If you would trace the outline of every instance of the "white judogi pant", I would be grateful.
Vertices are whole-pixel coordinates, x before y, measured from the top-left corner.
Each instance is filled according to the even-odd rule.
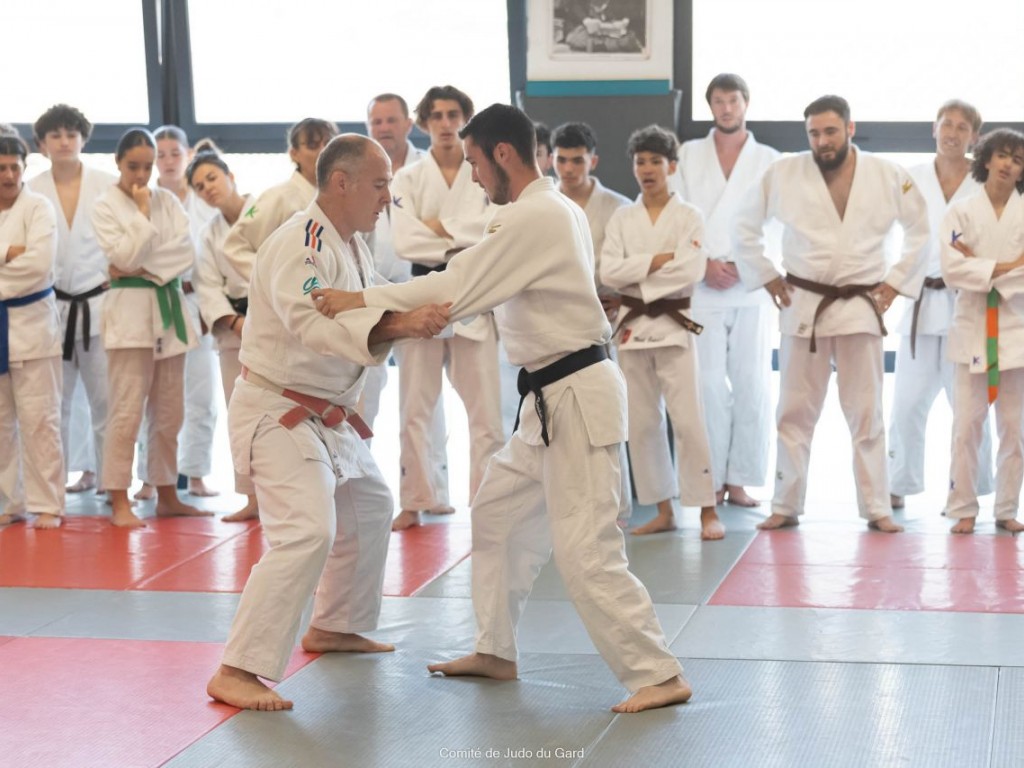
[[[131,484],[134,449],[144,411],[147,423],[145,480],[156,486],[176,485],[177,477],[177,437],[182,424],[185,356],[179,355],[155,361],[152,349],[108,349],[108,401],[111,405],[108,415],[103,465],[103,488],[110,490],[126,490]]]
[[[770,326],[769,305],[761,303],[753,306],[692,309],[691,317],[705,328],[696,338],[700,367],[701,390],[712,457],[712,473],[716,488],[721,489],[724,485],[759,486],[764,484],[768,466],[771,413],[770,391],[771,355],[768,335]]]
[[[817,353],[809,352],[810,339],[783,334],[780,343],[780,396],[777,413],[777,474],[771,513],[796,518],[804,513],[811,440],[825,400],[834,362],[836,370],[839,400],[851,432],[853,451],[853,466],[860,517],[872,520],[891,515],[882,410],[883,352],[881,336],[858,334],[817,337]]]
[[[3,513],[63,515],[65,503],[65,468],[62,452],[60,425],[60,402],[62,386],[62,362],[59,356],[33,360],[10,362],[8,373],[0,376],[0,492]]]
[[[249,574],[227,642],[223,663],[272,680],[281,680],[292,651],[304,607],[316,589],[312,626],[325,631],[351,633],[370,631],[377,626],[382,600],[382,589],[393,507],[392,495],[366,447],[346,422],[333,431],[316,419],[309,419],[288,431],[272,416],[263,415],[251,442],[251,469],[262,523],[270,548]],[[228,408],[232,441],[239,439],[237,425],[280,405],[282,397],[240,381]],[[331,455],[356,456],[366,476],[343,477]]]
[[[210,474],[212,466],[212,447],[218,411],[217,399],[219,371],[212,334],[206,334],[199,337],[199,345],[187,352],[185,358],[184,421],[179,441],[178,467],[180,473],[188,477],[200,478]]]
[[[622,534],[616,523],[620,484],[619,445],[592,447],[575,393],[569,388],[549,415],[550,446],[530,446],[517,435],[489,462],[484,481],[473,504],[472,595],[477,627],[476,651],[513,661],[517,660],[516,627],[536,577],[552,553],[570,597],[598,651],[620,681],[632,691],[667,680],[682,672],[680,664],[668,649],[646,588],[628,571]]]
[[[225,403],[229,403],[237,380],[241,373],[242,366],[238,358],[239,354],[239,347],[218,347],[218,353],[221,378],[225,399]],[[256,491],[250,476],[235,471],[235,492],[239,494],[250,495]]]
[[[103,448],[107,410],[107,360],[102,341],[98,334],[91,338],[89,350],[85,350],[82,340],[75,341],[72,360],[63,362],[63,388],[61,404],[61,433],[64,449],[64,459],[67,471],[93,471],[101,475]],[[83,386],[85,398],[77,387],[80,381]]]
[[[989,410],[987,397],[988,382],[986,373],[971,373],[967,364],[956,364],[954,373],[953,428],[951,451],[951,484],[946,506],[946,515],[953,519],[976,518],[979,510],[977,488],[979,464],[978,452]],[[998,394],[994,406],[999,447],[996,459],[996,481],[994,513],[995,520],[1009,520],[1017,517],[1024,470],[1024,368],[1000,371]]]
[[[400,371],[402,380],[400,395],[404,395],[402,408],[400,504],[403,510],[427,510],[444,503],[432,479],[435,474],[435,460],[431,445],[430,427],[441,396],[441,373],[443,368],[467,410],[470,445],[470,478],[469,499],[473,498],[478,490],[488,459],[503,445],[496,333],[492,329],[490,337],[483,341],[473,341],[459,336],[418,340],[403,346]]]
[[[928,417],[938,393],[944,390],[951,407],[953,406],[954,376],[954,364],[947,359],[947,337],[943,335],[918,335],[916,342],[916,357],[910,357],[910,335],[903,335],[897,356],[894,387],[894,396],[889,427],[889,465],[891,494],[905,496],[925,491],[924,474],[926,429]],[[993,491],[991,429],[986,415],[983,425],[979,454],[977,477],[977,495],[984,495]]]
[[[678,495],[683,506],[714,506],[716,502],[709,443],[699,386],[695,347],[666,346],[646,349],[618,349],[619,363],[627,382],[629,442],[637,499],[640,504],[653,504]],[[667,438],[666,409],[672,423],[678,471],[674,470]]]

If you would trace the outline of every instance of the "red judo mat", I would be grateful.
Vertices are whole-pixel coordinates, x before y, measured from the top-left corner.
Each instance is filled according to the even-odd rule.
[[[77,768],[126,768],[161,765],[240,710],[211,701],[205,694],[205,684],[220,660],[223,645],[206,643],[23,637],[0,643],[0,692],[0,723],[0,766],[65,766]],[[288,676],[318,657],[296,649],[286,672]]]
[[[258,523],[228,524],[213,518],[191,519],[148,519],[146,528],[128,530],[113,527],[106,518],[69,516],[61,531],[38,531],[22,524],[0,529],[0,587],[26,587],[207,592],[240,592],[251,569],[267,547]],[[471,543],[469,523],[457,518],[392,534],[383,591],[390,596],[410,596],[469,555]]]
[[[902,534],[892,535],[871,532],[786,530],[759,533],[708,602],[714,605],[1024,613],[1024,539],[999,535]]]

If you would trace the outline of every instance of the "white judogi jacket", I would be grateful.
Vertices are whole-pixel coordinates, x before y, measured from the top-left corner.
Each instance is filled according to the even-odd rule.
[[[53,207],[48,200],[24,187],[10,209],[0,212],[0,301],[29,295],[53,286],[57,248],[56,216]],[[25,306],[8,308],[8,322],[9,362],[15,362],[55,357],[61,354],[61,326],[55,299],[53,294]],[[10,246],[25,246],[26,251],[11,261],[6,263],[6,256]],[[4,446],[2,450],[17,450],[9,446]]]
[[[26,183],[31,190],[46,197],[54,207],[58,238],[54,286],[58,289],[72,295],[85,293],[108,281],[108,260],[96,239],[91,219],[96,202],[118,180],[115,176],[83,164],[78,202],[70,228],[63,213],[51,170],[47,170]],[[99,335],[104,294],[88,299],[91,318],[90,335]],[[60,314],[61,328],[65,328],[71,303],[58,300],[57,305]],[[76,328],[76,342],[83,339],[84,326],[80,316]]]
[[[230,229],[223,245],[225,258],[245,281],[250,280],[257,251],[270,234],[297,212],[304,210],[316,196],[317,190],[297,169],[288,181],[268,189],[259,196],[254,204],[248,207]]]
[[[200,248],[194,277],[202,318],[210,329],[219,318],[236,314],[227,298],[239,299],[248,295],[249,281],[242,278],[226,258],[223,251],[223,243],[231,227],[219,210],[204,228],[200,238]],[[240,338],[233,332],[223,333],[213,332],[219,347],[236,348],[240,346]],[[252,195],[246,195],[243,205],[243,213],[256,202]]]
[[[1024,367],[1024,269],[1016,269],[993,280],[992,275],[996,262],[1012,261],[1024,252],[1024,200],[1014,192],[998,220],[984,187],[973,195],[950,205],[939,231],[945,234],[941,251],[942,275],[949,289],[957,290],[953,317],[949,332],[948,358],[955,363],[968,365],[972,374],[986,371],[986,331],[987,293],[994,287],[999,293],[998,320],[998,364],[1001,371]],[[976,254],[969,259],[951,246],[953,232]]]
[[[334,320],[319,314],[309,295],[314,288],[325,287],[357,292],[372,282],[373,260],[364,242],[356,235],[346,244],[315,201],[276,230],[261,247],[250,285],[248,312],[243,331],[239,362],[275,385],[320,398],[352,410],[356,406],[365,376],[365,366],[383,363],[390,350],[390,343],[368,347],[368,335],[384,313],[381,309],[362,309],[339,314]],[[294,401],[275,395],[275,411],[268,413],[262,409],[232,409],[230,421],[232,451],[237,473],[248,474],[252,440],[259,422],[267,415],[277,419],[295,406]],[[345,477],[363,476],[371,456],[351,428],[343,425],[332,431],[325,427],[319,432],[329,444],[337,470]],[[306,235],[307,223],[314,236]]]
[[[935,168],[934,160],[908,169],[909,174],[924,198],[927,206],[930,236],[928,248],[926,277],[941,277],[941,254],[943,242],[949,239],[949,232],[942,232],[942,223],[949,205],[973,195],[983,187],[968,173],[947,204]],[[952,318],[955,293],[952,289],[940,290],[923,290],[918,320],[918,335],[946,335]],[[898,327],[900,333],[908,336],[911,332],[913,305],[911,301],[906,303],[904,312]]]
[[[405,282],[411,278],[411,262],[400,258],[396,252],[394,241],[393,205],[389,204],[382,215],[378,219],[375,229],[365,238],[372,254],[377,273],[391,283]],[[407,140],[407,155],[402,170],[415,164],[428,154],[426,150],[421,150]]]
[[[599,301],[593,279],[594,257],[586,218],[582,210],[557,191],[551,178],[543,177],[528,185],[514,202],[496,209],[482,242],[451,258],[447,271],[418,278],[402,285],[374,287],[363,292],[366,306],[406,311],[427,303],[454,302],[451,310],[453,321],[492,310],[511,363],[534,371],[578,350],[609,342],[611,330]],[[575,392],[592,446],[614,445],[626,439],[624,382],[612,364],[593,365],[545,388],[550,433],[561,394],[569,387]],[[541,430],[531,393],[522,407],[522,424],[517,435],[529,445],[542,445]]]
[[[625,295],[640,298],[646,303],[665,298],[674,299],[692,296],[694,285],[702,279],[706,271],[707,255],[703,247],[704,229],[702,216],[697,208],[680,200],[674,192],[653,225],[641,197],[636,202],[615,212],[608,224],[601,263],[601,282]],[[667,346],[690,347],[692,334],[667,315],[654,318],[644,315],[634,315],[620,329],[618,344],[621,350],[643,349]],[[648,274],[653,256],[672,251],[675,257],[654,273]],[[629,309],[622,307],[619,316],[624,318]]]
[[[712,129],[707,137],[685,142],[680,149],[676,176],[673,181],[683,200],[697,207],[703,213],[705,230],[704,245],[710,259],[721,261],[733,261],[731,234],[736,213],[747,191],[761,176],[767,167],[781,155],[775,149],[756,142],[753,134],[749,133],[729,178],[725,177],[719,161]],[[718,308],[751,306],[766,302],[766,294],[748,291],[740,282],[725,291],[709,288],[702,279],[695,287],[693,295],[693,306],[703,308]]]
[[[763,224],[774,217],[783,225],[782,267],[785,272],[809,280],[836,286],[885,282],[906,297],[916,298],[921,289],[927,264],[928,219],[925,203],[906,171],[894,164],[853,147],[857,163],[844,218],[840,218],[824,179],[810,151],[781,158],[767,168],[760,181],[750,188],[736,216],[734,252],[742,281],[749,290],[756,290],[780,275],[776,265],[765,255]],[[878,319],[867,299],[860,296],[834,302],[818,320],[816,330],[819,337],[864,333],[880,335]],[[810,338],[814,314],[822,296],[792,286],[791,305],[780,311],[780,329],[783,334]],[[901,258],[890,268],[884,247],[887,233],[897,221],[905,231]]]
[[[477,244],[484,235],[485,227],[494,210],[482,188],[473,181],[471,165],[464,160],[450,188],[432,153],[427,152],[419,162],[402,168],[395,176],[392,186],[393,199],[390,209],[395,252],[403,259],[428,266],[442,265],[449,260],[447,253],[453,249],[465,249]],[[453,332],[470,340],[481,341],[489,337],[492,319],[485,315],[467,322],[455,324]],[[441,238],[423,223],[423,219],[438,218],[451,238]]]
[[[149,273],[153,282],[163,285],[191,270],[195,260],[188,219],[176,195],[159,188],[152,190],[150,219],[143,215],[132,198],[114,184],[97,202],[93,215],[93,224],[98,242],[112,265],[127,273],[142,269]],[[107,294],[103,309],[101,332],[105,349],[151,348],[157,360],[181,354],[197,345],[196,333],[180,287],[178,292],[185,318],[188,340],[186,344],[177,338],[174,326],[164,329],[155,290],[139,288],[112,288]]]
[[[591,195],[583,209],[586,216],[590,231],[595,255],[595,279],[597,280],[599,293],[614,293],[612,289],[602,288],[600,281],[600,263],[607,225],[615,211],[631,203],[629,198],[605,187],[601,183],[596,177],[591,177],[595,183]]]

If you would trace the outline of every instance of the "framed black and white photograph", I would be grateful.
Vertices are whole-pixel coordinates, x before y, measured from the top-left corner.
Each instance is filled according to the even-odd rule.
[[[650,56],[648,25],[651,21],[650,0],[551,0],[551,23],[550,54],[552,58],[588,58],[645,59]]]

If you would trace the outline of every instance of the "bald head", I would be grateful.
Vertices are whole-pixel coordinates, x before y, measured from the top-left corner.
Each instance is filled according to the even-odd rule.
[[[317,186],[320,191],[326,191],[332,174],[340,169],[350,176],[357,176],[368,156],[378,154],[386,157],[384,150],[377,142],[360,134],[346,133],[335,137],[325,146],[318,157],[316,169]]]

